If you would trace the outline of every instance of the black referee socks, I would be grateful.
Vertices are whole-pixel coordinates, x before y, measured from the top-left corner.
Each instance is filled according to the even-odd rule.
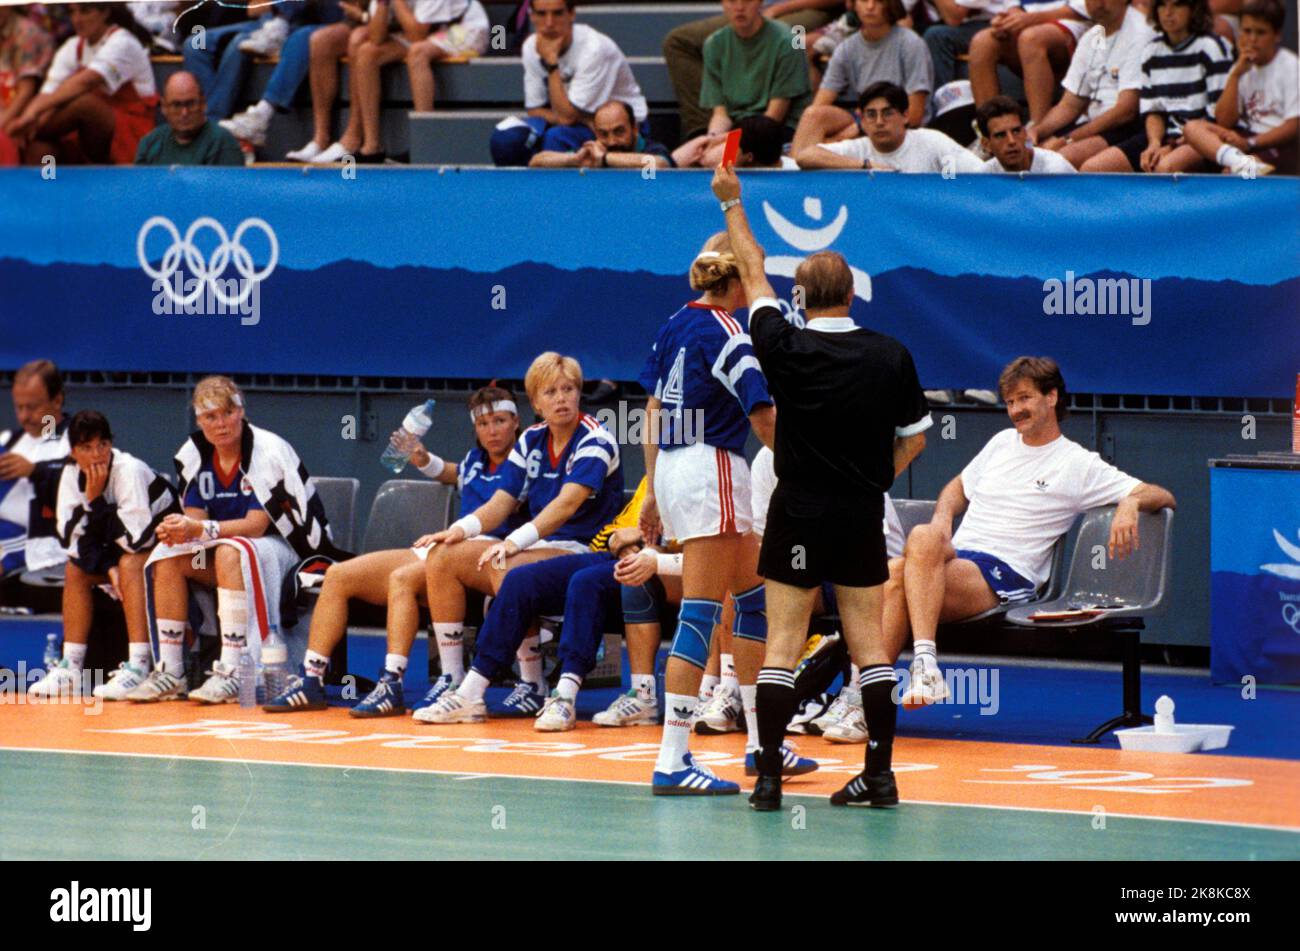
[[[865,775],[872,776],[889,772],[892,767],[892,746],[896,729],[897,707],[892,693],[897,679],[893,666],[882,664],[861,668],[859,672],[859,683],[869,738],[865,761]]]
[[[781,668],[764,667],[759,672],[756,683],[756,696],[759,740],[761,747],[755,756],[759,775],[780,777],[782,770],[782,748],[786,727],[794,713],[795,705],[794,672]]]

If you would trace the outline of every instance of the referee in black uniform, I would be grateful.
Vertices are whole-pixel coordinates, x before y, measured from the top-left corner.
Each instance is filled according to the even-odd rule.
[[[803,291],[807,326],[800,330],[785,320],[764,271],[764,253],[753,237],[740,199],[741,187],[733,167],[718,168],[713,181],[749,305],[750,337],[776,405],[775,470],[779,482],[772,496],[760,555],[759,572],[766,580],[768,635],[764,666],[758,675],[759,777],[749,803],[759,811],[777,810],[781,803],[781,744],[795,705],[793,669],[803,649],[815,595],[822,582],[833,583],[848,650],[857,666],[869,736],[864,772],[831,797],[832,804],[896,805],[899,797],[890,764],[897,709],[892,696],[895,679],[893,660],[882,648],[882,586],[889,576],[883,528],[883,494],[925,446],[924,430],[932,423],[910,352],[896,339],[857,327],[848,316],[855,292],[852,272],[841,254],[825,251],[810,256],[796,269],[795,282]]]

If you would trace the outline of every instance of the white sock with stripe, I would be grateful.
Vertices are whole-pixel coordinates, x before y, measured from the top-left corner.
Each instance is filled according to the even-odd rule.
[[[914,662],[920,662],[926,670],[937,670],[937,645],[933,639],[916,639],[913,643]]]
[[[456,690],[457,695],[466,700],[474,701],[483,699],[486,689],[490,684],[490,680],[472,668],[463,678]]]
[[[702,678],[698,696],[702,699],[706,700],[711,698],[716,687],[720,682],[719,676],[705,674]]]
[[[665,716],[660,749],[655,767],[656,771],[666,773],[677,772],[685,767],[684,758],[689,750],[690,726],[690,715],[697,699],[688,695],[665,692]]]
[[[146,642],[131,642],[128,647],[128,663],[143,672],[148,672],[152,666],[152,649],[150,643]]]
[[[323,680],[328,669],[330,657],[308,648],[304,657],[304,667],[307,675]]]
[[[524,638],[516,654],[521,680],[533,686],[537,691],[545,693],[545,684],[543,674],[543,663],[540,651],[540,635],[534,634]]]
[[[582,683],[582,677],[576,674],[570,673],[565,673],[561,677],[557,684],[556,693],[561,697],[570,701],[576,701],[577,696],[580,691]]]
[[[433,622],[433,629],[442,673],[451,676],[453,685],[458,685],[465,678],[463,640],[463,622]]]
[[[740,685],[737,676],[734,661],[734,656],[731,654],[720,654],[720,671],[721,669],[720,681],[721,685],[732,690],[739,689]]]
[[[217,611],[221,634],[221,653],[220,660],[223,665],[234,668],[238,666],[240,655],[247,644],[247,601],[244,590],[217,588]]]
[[[385,660],[385,671],[393,673],[401,680],[407,668],[408,662],[408,658],[404,655],[393,653],[387,653]]]
[[[187,621],[158,618],[156,624],[159,641],[159,668],[176,677],[184,677],[184,643]]]
[[[68,663],[68,667],[73,671],[81,671],[84,666],[84,661],[87,651],[87,645],[72,643],[65,640],[63,645],[62,656]]]

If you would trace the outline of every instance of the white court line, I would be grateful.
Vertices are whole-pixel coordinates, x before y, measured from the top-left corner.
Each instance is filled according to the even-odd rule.
[[[115,751],[99,751],[0,746],[0,751],[107,756],[172,760],[178,759],[231,764],[269,765],[344,770],[355,770],[448,776],[454,779],[489,778],[516,780],[585,783],[646,787],[646,782],[566,777],[530,776],[499,773],[481,773],[468,775],[462,770],[448,770],[314,763],[272,760],[248,760],[218,757]],[[1105,818],[1121,818],[1218,826],[1300,834],[1300,829],[1262,824],[1130,814],[1106,810]],[[1091,818],[1097,814],[1092,811],[920,800],[904,800],[903,804],[1000,810],[1004,811],[1048,813]],[[800,792],[784,788],[784,795],[811,798],[826,798],[826,793]]]

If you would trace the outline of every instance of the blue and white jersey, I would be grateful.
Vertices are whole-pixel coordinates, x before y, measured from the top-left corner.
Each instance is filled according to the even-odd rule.
[[[184,507],[199,508],[205,510],[209,519],[223,521],[243,518],[251,511],[265,508],[255,494],[242,462],[229,472],[221,472],[214,452],[199,468],[196,476],[190,484],[183,500]]]
[[[638,381],[661,402],[665,417],[660,426],[659,449],[668,451],[698,442],[742,455],[750,427],[748,416],[757,406],[773,403],[749,337],[739,322],[726,311],[691,301],[672,316],[660,331]]]
[[[591,415],[583,413],[576,430],[558,457],[553,454],[549,428],[543,423],[533,425],[523,432],[503,468],[506,474],[499,488],[526,502],[529,519],[534,518],[557,496],[564,485],[573,482],[591,489],[593,493],[562,526],[546,539],[554,541],[577,541],[587,545],[622,509],[624,484],[618,444],[613,434]]]
[[[471,514],[488,501],[498,489],[503,489],[506,476],[507,466],[505,461],[495,466],[491,463],[488,453],[480,446],[474,445],[459,463],[457,471],[457,486],[460,498],[459,518]],[[525,514],[518,508],[494,534],[507,534],[527,521]]]

